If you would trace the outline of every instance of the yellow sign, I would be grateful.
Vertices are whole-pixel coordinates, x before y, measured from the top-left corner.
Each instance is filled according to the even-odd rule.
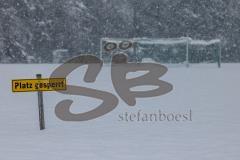
[[[42,91],[51,91],[62,90],[66,90],[66,79],[64,78],[53,78],[49,79],[24,79],[12,80],[12,91],[15,92],[25,92]]]

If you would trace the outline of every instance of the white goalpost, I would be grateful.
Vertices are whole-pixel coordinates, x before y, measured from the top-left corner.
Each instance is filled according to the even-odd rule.
[[[141,63],[144,58],[149,58],[153,60],[158,63],[179,64],[185,64],[187,68],[192,63],[217,63],[218,67],[221,67],[221,39],[215,39],[207,41],[205,40],[194,40],[189,37],[182,37],[180,38],[133,38],[129,39],[121,38],[102,38],[100,44],[100,56],[105,63],[110,63],[112,55],[119,53],[119,52],[127,54],[130,62],[136,62]]]

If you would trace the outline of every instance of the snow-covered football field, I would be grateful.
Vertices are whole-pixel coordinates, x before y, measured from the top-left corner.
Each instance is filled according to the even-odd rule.
[[[58,65],[43,64],[39,65],[20,65],[2,64],[0,67],[0,160],[239,160],[240,154],[240,64],[223,64],[221,69],[218,69],[215,64],[194,65],[189,68],[183,66],[173,67],[169,67],[168,71],[161,79],[166,81],[172,84],[174,88],[170,93],[159,97],[137,99],[137,103],[135,107],[130,107],[120,99],[113,87],[110,75],[111,68],[108,66],[104,66],[95,83],[87,84],[82,80],[86,67],[83,67],[76,70],[67,78],[68,84],[72,84],[86,86],[110,92],[117,96],[119,100],[117,108],[108,114],[94,120],[83,122],[66,122],[57,118],[54,112],[55,107],[57,103],[64,99],[70,99],[75,100],[70,110],[75,113],[88,111],[96,106],[100,102],[94,99],[78,96],[63,95],[55,92],[44,92],[44,104],[45,110],[46,130],[40,132],[38,122],[37,93],[33,92],[25,93],[12,93],[11,84],[11,79],[24,79],[35,78],[36,73],[40,73],[47,78]],[[178,122],[174,121],[170,122],[166,121],[150,122],[138,122],[122,121],[118,116],[127,113],[137,113],[139,110],[144,113],[149,113],[156,112],[160,110],[165,113],[186,113],[192,110],[192,121]]]

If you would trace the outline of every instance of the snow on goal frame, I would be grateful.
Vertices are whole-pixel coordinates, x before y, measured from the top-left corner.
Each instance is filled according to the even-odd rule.
[[[196,63],[217,63],[218,67],[221,67],[221,39],[215,39],[207,41],[205,40],[194,40],[188,37],[183,37],[181,38],[133,38],[129,39],[125,38],[102,38],[100,43],[100,55],[102,59],[105,63],[110,63],[113,55],[120,52],[128,55],[129,62],[136,62],[141,63],[144,58],[150,58],[158,63],[173,64],[184,64],[189,68],[189,64]]]

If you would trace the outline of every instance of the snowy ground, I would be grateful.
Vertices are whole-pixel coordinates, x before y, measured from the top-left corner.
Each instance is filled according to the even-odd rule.
[[[223,68],[219,69],[214,65],[199,65],[188,68],[188,69],[183,66],[174,67],[170,67],[169,70],[161,79],[173,84],[174,89],[171,93],[159,97],[143,99],[138,99],[136,107],[129,107],[119,98],[120,103],[116,109],[108,114],[95,120],[84,122],[66,122],[62,121],[56,117],[54,112],[55,106],[59,101],[68,98],[73,99],[74,103],[72,107],[72,112],[83,112],[89,110],[88,106],[93,106],[99,103],[95,100],[78,96],[69,96],[54,92],[45,92],[44,97],[46,125],[47,129],[43,131],[39,131],[38,124],[37,93],[11,93],[11,79],[34,78],[36,73],[42,73],[44,77],[48,77],[53,70],[58,65],[0,65],[0,160],[96,160],[161,160],[239,160],[240,154],[240,84],[240,64],[223,64]],[[169,113],[183,113],[192,109],[192,121],[182,122],[127,122],[119,121],[118,115],[127,112],[131,112],[135,113],[139,110],[146,112],[154,112],[160,110]],[[110,80],[110,67],[104,67],[99,76],[96,83],[86,85],[88,86],[112,92],[116,95]],[[85,84],[82,80],[84,67],[73,72],[68,79],[68,83],[81,85]]]

